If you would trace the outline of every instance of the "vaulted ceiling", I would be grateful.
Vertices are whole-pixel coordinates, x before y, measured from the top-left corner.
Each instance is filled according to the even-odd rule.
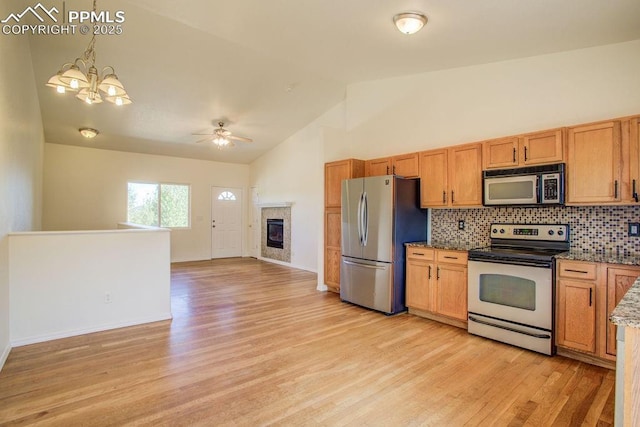
[[[248,164],[344,99],[349,83],[400,76],[640,39],[640,1],[636,0],[354,0],[338,1],[316,0],[193,0],[182,2],[166,0],[99,0],[97,10],[125,11],[121,35],[99,35],[96,40],[97,68],[112,65],[135,103],[117,108],[113,104],[85,105],[69,94],[60,95],[43,84],[64,64],[82,55],[90,40],[89,35],[30,35],[31,52],[47,142]],[[201,138],[191,135],[211,130],[220,119],[232,133],[254,139],[252,144],[237,143],[229,150],[218,150],[208,143],[195,143]],[[421,11],[429,18],[426,27],[413,36],[402,35],[393,25],[392,15],[409,10]],[[52,0],[42,4],[68,10],[92,10],[90,0]],[[78,127],[95,127],[101,134],[90,142],[78,134]]]

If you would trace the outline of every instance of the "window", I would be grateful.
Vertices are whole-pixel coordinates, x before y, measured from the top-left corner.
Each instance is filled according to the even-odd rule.
[[[223,191],[218,197],[218,200],[224,200],[235,201],[236,199],[236,195],[231,192],[227,191]]]
[[[128,182],[128,191],[127,222],[151,226],[158,226],[170,228],[188,228],[190,224],[190,185]]]

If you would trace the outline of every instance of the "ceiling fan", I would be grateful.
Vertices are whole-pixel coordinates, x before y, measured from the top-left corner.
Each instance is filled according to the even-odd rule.
[[[195,133],[191,135],[206,135],[207,137],[197,141],[197,143],[208,142],[213,142],[217,147],[221,149],[227,147],[234,146],[233,141],[238,141],[248,143],[252,142],[252,139],[233,135],[232,132],[224,128],[224,122],[220,121],[217,128],[214,128],[212,132],[208,133]]]

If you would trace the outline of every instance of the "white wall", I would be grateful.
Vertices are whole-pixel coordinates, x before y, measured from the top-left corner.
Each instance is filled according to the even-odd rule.
[[[640,40],[631,42],[515,60],[434,72],[392,79],[360,83],[349,86],[346,99],[347,139],[351,145],[351,156],[366,159],[457,144],[640,113]],[[336,160],[340,157],[330,157],[325,160]]]
[[[11,341],[13,346],[23,345],[104,330],[162,320],[171,319],[170,276],[170,233],[167,229],[14,233],[9,236],[9,262],[11,321]],[[37,259],[37,268],[33,267]]]
[[[43,230],[75,230],[114,229],[117,223],[127,221],[127,181],[162,182],[191,184],[191,229],[171,231],[171,262],[211,259],[211,186],[242,188],[245,195],[243,203],[247,206],[247,192],[249,177],[249,165],[244,165],[104,150],[46,143],[45,148],[44,173]],[[246,255],[247,220],[245,207],[244,211],[243,247]]]
[[[342,135],[344,126],[344,110],[342,105],[338,105],[251,164],[251,187],[255,187],[258,194],[258,203],[293,202],[291,214],[292,249],[291,266],[311,271],[318,271],[318,262],[323,240],[323,225],[324,185],[324,145],[328,134]]]
[[[8,233],[14,231],[38,230],[40,226],[41,211],[43,130],[31,61],[29,43],[26,37],[1,35],[0,40],[0,117],[0,369],[2,368],[10,350],[10,334],[8,250]],[[6,16],[10,13],[23,7],[22,1],[14,0],[0,2],[0,16]]]

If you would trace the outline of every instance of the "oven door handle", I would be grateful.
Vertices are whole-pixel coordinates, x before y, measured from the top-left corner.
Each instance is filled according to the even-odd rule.
[[[552,268],[552,262],[540,261],[534,261],[523,259],[513,259],[500,257],[481,259],[475,258],[471,254],[468,259],[469,262],[476,262],[493,263],[502,264],[517,265],[533,267],[544,268]]]
[[[551,335],[547,334],[537,334],[520,330],[513,328],[501,325],[496,324],[478,319],[470,315],[469,316],[469,320],[477,323],[502,329],[530,336],[537,338],[544,339],[551,339]]]

